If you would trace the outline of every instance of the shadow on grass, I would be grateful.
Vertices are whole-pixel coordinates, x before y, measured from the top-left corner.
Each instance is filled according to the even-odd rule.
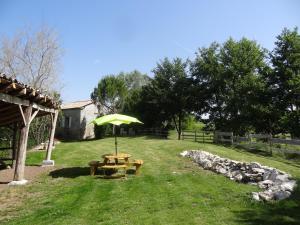
[[[67,178],[75,178],[81,176],[89,176],[90,174],[90,168],[88,167],[70,167],[66,168],[63,168],[51,171],[49,174],[52,178],[58,178],[62,177]]]
[[[300,180],[298,178],[297,183],[298,185],[296,189],[293,193],[290,198],[278,202],[266,203],[260,202],[254,205],[257,205],[251,209],[240,211],[235,211],[237,218],[237,222],[240,224],[244,224],[255,225],[259,224],[268,225],[300,225],[300,188],[299,184]]]
[[[90,168],[88,167],[69,167],[67,168],[63,168],[52,171],[48,174],[53,178],[61,178],[59,177],[68,178],[76,178],[82,176],[90,176]],[[106,170],[105,174],[104,171],[98,168],[96,174],[97,175],[111,175],[115,173],[116,173],[116,171],[110,170]],[[125,173],[131,175],[135,174],[135,170],[133,169],[128,169]]]
[[[254,147],[252,148],[247,146],[239,145],[235,145],[235,148],[243,150],[254,154],[263,156],[268,157],[272,157],[272,156],[271,152],[264,150],[258,149]]]
[[[284,163],[295,167],[300,168],[300,160],[291,159],[287,159],[282,156],[278,154],[273,154],[273,155],[267,152],[264,152],[267,154],[261,153],[259,153],[263,151],[261,150],[250,150],[246,148],[242,148],[234,146],[236,147],[232,148],[237,151],[242,153],[246,153],[250,154],[263,156],[263,157],[272,159],[272,160]]]

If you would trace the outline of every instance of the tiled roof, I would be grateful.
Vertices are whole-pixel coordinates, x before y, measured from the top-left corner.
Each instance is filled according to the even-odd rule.
[[[81,108],[91,104],[93,104],[92,100],[84,100],[82,101],[78,101],[74,102],[66,103],[61,106],[61,109],[68,109]]]

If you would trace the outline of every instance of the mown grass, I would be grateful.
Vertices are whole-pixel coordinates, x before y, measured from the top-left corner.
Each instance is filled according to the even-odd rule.
[[[114,142],[112,138],[94,141],[74,142],[59,143],[53,153],[53,158],[57,164],[55,170],[42,176],[35,182],[25,187],[13,188],[0,193],[1,197],[9,196],[8,192],[15,191],[22,199],[22,203],[15,207],[4,208],[0,212],[0,224],[160,224],[164,225],[173,224],[300,224],[300,191],[299,187],[290,199],[272,203],[255,202],[251,200],[250,192],[259,190],[254,186],[237,183],[217,174],[200,168],[188,159],[179,157],[179,153],[184,150],[195,149],[202,149],[229,158],[242,161],[256,161],[268,166],[272,166],[292,174],[296,179],[300,181],[300,165],[295,162],[273,157],[258,155],[244,151],[211,144],[203,144],[190,141],[164,140],[144,137],[136,138],[119,138],[120,151],[130,153],[134,159],[143,159],[145,163],[142,168],[140,176],[129,175],[127,179],[108,180],[89,176],[89,169],[86,164],[91,160],[100,159],[101,154],[113,152]],[[34,152],[28,154],[27,164],[39,164],[44,156],[45,152]],[[25,192],[30,194],[24,197]]]

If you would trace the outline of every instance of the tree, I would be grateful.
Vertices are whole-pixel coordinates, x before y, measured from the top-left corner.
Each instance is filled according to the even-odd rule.
[[[162,122],[164,120],[172,121],[174,124],[178,134],[178,140],[181,136],[182,126],[182,122],[186,114],[189,110],[189,101],[190,97],[189,90],[191,82],[187,74],[187,62],[183,62],[181,59],[177,58],[171,61],[166,58],[159,63],[153,71],[155,75],[149,86],[148,84],[143,91],[143,94],[149,108],[153,118],[157,119]]]
[[[273,95],[274,96],[273,101],[275,103],[277,110],[280,110],[280,119],[281,125],[285,131],[290,132],[293,137],[300,137],[300,36],[297,29],[291,30],[285,28],[279,36],[277,36],[277,40],[275,43],[275,48],[270,55],[273,68],[273,73],[269,77],[268,81]]]
[[[231,38],[222,45],[214,43],[208,48],[203,48],[199,50],[195,60],[191,65],[192,77],[202,96],[201,102],[205,102],[204,107],[205,111],[210,114],[210,120],[214,125],[216,129],[230,130],[237,134],[242,134],[251,129],[255,120],[256,115],[261,108],[259,97],[265,88],[260,72],[266,66],[264,61],[265,51],[255,42],[244,38],[239,41],[235,41]]]
[[[126,73],[122,72],[117,75],[109,75],[100,80],[97,87],[96,87],[90,97],[98,104],[99,108],[104,107],[107,113],[125,112],[123,111],[130,112],[131,108],[132,102],[131,98],[136,96],[139,92],[143,86],[149,83],[150,78],[145,74],[143,74],[136,70],[132,71],[134,72]]]
[[[57,33],[53,30],[47,27],[43,27],[33,33],[30,29],[19,33],[12,38],[5,37],[1,40],[0,49],[0,72],[17,79],[30,86],[43,92],[47,92],[47,94],[52,96],[56,101],[60,101],[60,96],[58,92],[61,87],[57,85],[60,85],[59,72],[60,62],[63,50],[58,41]],[[29,146],[31,147],[46,140],[49,134],[49,124],[51,121],[49,117],[39,117],[32,121],[29,133]]]
[[[1,42],[0,51],[0,71],[29,85],[34,88],[42,91],[46,91],[52,94],[54,90],[58,90],[57,84],[60,84],[59,80],[58,71],[62,54],[62,49],[59,44],[56,32],[47,27],[42,27],[36,32],[32,32],[29,30],[21,32],[12,38],[3,38]]]
[[[136,70],[133,71],[128,73],[121,72],[118,76],[122,79],[123,79],[127,88],[130,93],[131,90],[135,90],[140,89],[144,86],[148,84],[150,82],[150,78],[145,74],[143,74],[140,72]]]
[[[94,101],[100,107],[104,107],[107,113],[116,113],[121,111],[123,107],[124,103],[127,93],[127,89],[124,80],[119,77],[113,75],[109,75],[100,80],[97,87],[96,87],[91,95],[91,97]]]

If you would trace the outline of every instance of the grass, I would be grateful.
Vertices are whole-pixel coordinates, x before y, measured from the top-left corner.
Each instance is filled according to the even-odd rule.
[[[256,186],[237,183],[217,174],[200,168],[188,159],[179,157],[181,151],[191,149],[202,149],[224,157],[242,161],[256,161],[268,166],[272,166],[290,173],[299,181],[300,177],[300,165],[296,162],[274,157],[258,155],[246,151],[209,144],[204,144],[187,141],[153,139],[145,137],[136,138],[119,138],[118,141],[121,151],[129,153],[136,159],[143,159],[145,163],[142,168],[140,176],[129,175],[127,179],[107,180],[89,176],[88,162],[95,159],[99,159],[102,154],[112,152],[114,148],[114,140],[110,138],[93,141],[59,143],[53,153],[53,158],[56,163],[56,169],[49,174],[45,174],[35,182],[25,187],[10,188],[0,193],[0,199],[12,200],[19,204],[7,204],[7,207],[0,207],[0,224],[154,224],[158,225],[185,224],[294,224],[300,224],[300,191],[299,186],[291,198],[278,202],[270,203],[256,202],[251,200],[250,192],[258,190]],[[45,152],[33,152],[28,154],[27,164],[39,164],[44,156]]]

